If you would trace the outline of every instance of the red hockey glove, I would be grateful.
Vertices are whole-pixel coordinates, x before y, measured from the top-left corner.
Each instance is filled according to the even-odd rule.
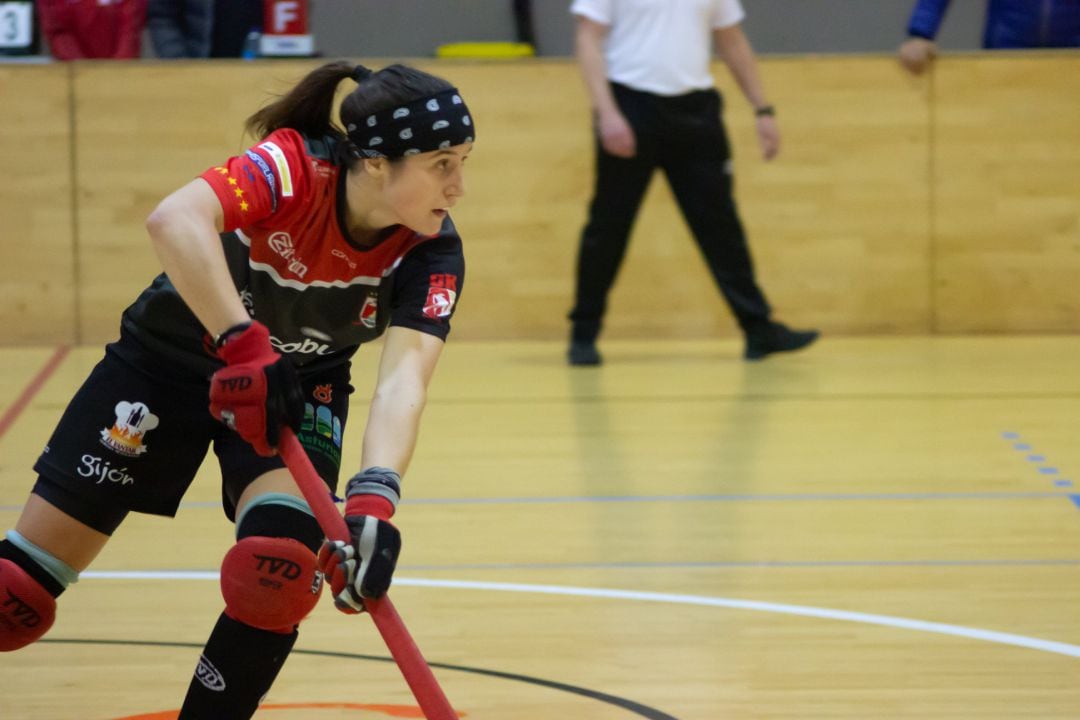
[[[400,532],[388,521],[393,515],[400,496],[400,476],[394,471],[387,468],[373,467],[358,473],[347,483],[345,517],[351,536],[349,543],[338,541],[326,541],[319,552],[319,566],[331,588],[337,608],[347,614],[364,612],[363,599],[382,597],[389,588],[401,546]]]
[[[303,396],[294,370],[288,359],[281,356],[272,348],[268,328],[254,320],[248,325],[226,331],[220,340],[218,354],[227,364],[212,376],[210,394],[210,413],[233,429],[261,455],[270,456],[275,454],[280,435],[280,425],[286,425],[297,431],[303,418]]]

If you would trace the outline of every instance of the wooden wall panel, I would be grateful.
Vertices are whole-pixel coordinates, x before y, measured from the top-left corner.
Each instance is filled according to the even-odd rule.
[[[765,86],[777,108],[783,143],[780,156],[768,164],[761,160],[752,115],[730,77],[718,67],[716,75],[725,91],[736,155],[737,195],[752,249],[758,260],[760,281],[780,317],[836,333],[922,333],[930,330],[929,265],[929,108],[925,84],[908,80],[892,58],[834,56],[815,58],[778,58],[762,62]]]
[[[0,345],[74,343],[76,325],[71,171],[70,166],[70,116],[68,70],[65,66],[40,66],[0,65],[0,258],[0,325],[3,329]]]
[[[1005,54],[939,63],[935,85],[936,131],[936,263],[937,329],[943,332],[1075,332],[1080,330],[1080,158],[1080,55],[1072,52],[1031,55]]]
[[[771,164],[760,161],[750,112],[722,65],[714,69],[728,100],[725,115],[735,148],[736,192],[763,286],[783,320],[821,327],[832,334],[1070,330],[1080,327],[1073,287],[1077,281],[1078,213],[1076,172],[1080,108],[1078,59],[1074,54],[942,57],[934,79],[907,77],[886,57],[765,58],[761,66],[785,136],[782,155]],[[3,133],[2,235],[7,255],[2,271],[13,342],[71,340],[77,317],[82,341],[96,343],[116,336],[118,314],[158,271],[142,222],[160,198],[202,170],[247,146],[242,121],[272,93],[284,91],[315,63],[209,61],[188,63],[77,63],[69,67],[9,67],[0,71],[0,104],[0,120],[19,131]],[[560,338],[566,335],[577,243],[591,191],[593,153],[586,99],[575,64],[557,59],[507,64],[428,61],[417,63],[454,81],[466,94],[478,120],[480,140],[468,167],[468,195],[454,213],[467,244],[469,272],[455,333],[467,338]],[[735,333],[734,321],[715,288],[660,174],[648,194],[612,302],[606,337],[707,337]],[[67,128],[67,72],[73,72],[78,268],[74,284]],[[31,234],[32,245],[11,240]]]

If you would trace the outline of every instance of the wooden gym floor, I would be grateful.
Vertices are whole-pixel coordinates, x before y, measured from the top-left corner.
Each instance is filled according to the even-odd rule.
[[[827,338],[808,352],[746,365],[736,341],[607,342],[601,369],[567,368],[561,344],[450,342],[438,371],[398,520],[406,542],[392,597],[453,704],[470,720],[833,718],[988,718],[1040,720],[1080,718],[1080,372],[1080,337]],[[7,720],[174,718],[206,634],[221,608],[215,575],[232,529],[220,511],[214,465],[205,465],[175,520],[135,516],[122,526],[95,565],[61,600],[56,624],[43,643],[0,657],[0,718]],[[340,616],[325,600],[303,627],[298,646],[257,718],[365,719],[421,717],[368,618]],[[0,528],[11,528],[33,479],[30,468],[67,400],[101,353],[97,348],[0,349]],[[376,354],[365,349],[358,358],[354,420],[346,434],[348,471],[355,465]]]

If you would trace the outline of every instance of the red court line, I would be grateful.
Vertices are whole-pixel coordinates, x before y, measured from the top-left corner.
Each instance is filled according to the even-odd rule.
[[[18,417],[63,361],[71,349],[67,346],[59,346],[47,362],[25,388],[17,399],[4,413],[0,421],[0,439],[4,436]]]

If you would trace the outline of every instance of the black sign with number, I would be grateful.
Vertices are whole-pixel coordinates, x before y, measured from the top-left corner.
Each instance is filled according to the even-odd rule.
[[[38,33],[33,0],[13,0],[11,1],[0,1],[0,55],[25,55],[38,54]]]

